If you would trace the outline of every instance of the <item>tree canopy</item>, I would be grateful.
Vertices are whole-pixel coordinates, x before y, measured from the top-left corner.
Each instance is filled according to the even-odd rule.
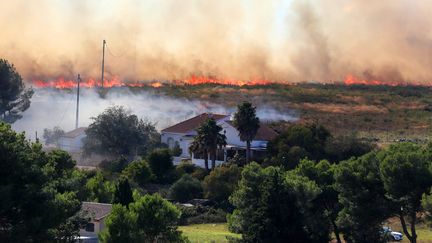
[[[234,115],[233,123],[234,127],[238,130],[239,134],[240,140],[246,142],[246,161],[250,163],[250,150],[251,142],[255,137],[257,133],[260,126],[260,121],[256,114],[256,108],[251,103],[247,102],[243,102],[242,104],[238,105],[236,113]]]
[[[155,147],[159,143],[160,139],[159,133],[156,130],[155,126],[151,123],[138,118],[136,115],[132,114],[123,107],[121,106],[114,106],[106,109],[104,112],[93,118],[93,122],[86,131],[87,136],[84,140],[84,150],[85,154],[90,154],[95,153],[117,157],[122,155],[132,157],[138,155],[144,155]]]
[[[212,117],[201,124],[197,129],[197,134],[194,139],[189,148],[191,152],[196,153],[202,154],[204,156],[205,166],[207,170],[209,169],[208,162],[208,155],[210,155],[212,162],[212,169],[214,169],[216,164],[215,165],[217,149],[222,147],[226,145],[226,138],[225,134],[219,133],[224,129],[216,123],[216,122]]]
[[[111,213],[106,220],[106,227],[104,231],[100,233],[100,238],[101,242],[160,242],[186,242],[186,240],[177,229],[177,225],[180,218],[180,211],[172,204],[162,198],[157,194],[151,195],[147,195],[137,198],[134,203],[130,203],[129,208],[119,204],[115,204]]]
[[[230,201],[236,208],[233,213],[229,218],[229,225],[231,229],[242,234],[242,241],[247,242],[328,242],[329,238],[329,232],[324,228],[318,227],[316,220],[306,213],[310,209],[311,203],[319,193],[319,189],[316,184],[305,177],[298,176],[291,173],[285,173],[279,168],[273,167],[261,168],[261,166],[255,163],[251,163],[243,169],[241,178],[238,189],[231,196]]]
[[[57,150],[48,153],[42,152],[42,146],[38,143],[32,143],[26,140],[24,134],[18,134],[11,130],[10,126],[0,122],[0,169],[0,192],[1,196],[0,205],[0,242],[46,242],[59,237],[70,239],[77,234],[79,225],[71,224],[72,217],[79,211],[81,205],[79,195],[82,188],[81,180],[74,169],[75,163],[66,152]],[[72,227],[64,231],[66,224]]]
[[[5,122],[12,123],[21,118],[22,117],[21,113],[28,109],[30,106],[30,100],[33,94],[34,93],[32,89],[26,89],[22,78],[13,65],[4,59],[0,59],[0,120]]]

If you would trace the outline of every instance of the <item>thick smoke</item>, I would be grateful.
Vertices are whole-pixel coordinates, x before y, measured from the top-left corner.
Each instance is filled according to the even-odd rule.
[[[71,1],[41,0],[35,1],[16,0],[0,2],[0,27],[2,34],[0,41],[0,56],[13,62],[26,79],[53,79],[59,77],[71,78],[80,72],[84,77],[99,78],[102,40],[106,39],[108,43],[106,72],[126,80],[163,80],[184,79],[192,74],[235,79],[266,79],[284,82],[295,82],[307,80],[329,81],[342,80],[349,73],[366,78],[388,81],[410,81],[423,82],[432,80],[432,34],[431,1],[387,0],[374,1],[354,0],[315,1],[309,0],[235,1],[231,0],[208,1],[194,0],[131,0],[119,1],[79,0]]]
[[[142,119],[155,123],[158,130],[205,112],[209,113],[226,114],[228,115],[235,111],[235,107],[226,107],[212,103],[183,99],[176,99],[146,91],[141,91],[137,93],[133,93],[123,87],[122,89],[112,89],[103,100],[94,89],[83,89],[80,98],[80,111],[79,126],[87,126],[92,122],[91,117],[95,117],[110,106],[119,105],[123,106]],[[25,131],[28,138],[34,139],[36,131],[42,137],[43,128],[52,128],[57,126],[67,131],[71,130],[75,128],[76,94],[67,90],[36,89],[32,101],[31,107],[23,113],[23,118],[12,125],[16,131]],[[270,107],[264,105],[260,105],[257,110],[257,114],[261,119],[270,121],[279,120],[293,121],[297,119],[296,113],[290,110],[282,111],[278,111]]]

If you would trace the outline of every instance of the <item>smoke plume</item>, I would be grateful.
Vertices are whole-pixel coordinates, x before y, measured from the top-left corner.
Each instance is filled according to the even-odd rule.
[[[107,77],[116,76],[123,80],[171,80],[184,79],[194,75],[245,80],[264,79],[282,82],[295,82],[307,80],[328,81],[343,80],[348,73],[368,79],[378,79],[386,81],[423,82],[432,81],[432,34],[431,1],[387,0],[374,1],[356,0],[340,0],[324,1],[302,0],[243,1],[223,0],[216,1],[186,0],[131,0],[119,1],[79,0],[69,1],[47,0],[30,1],[26,0],[0,2],[0,27],[2,34],[0,41],[0,56],[13,62],[26,80],[44,79],[49,80],[61,77],[72,78],[79,72],[85,78],[99,78],[103,38],[107,41],[106,67]]]
[[[132,93],[126,88],[111,89],[105,98],[101,98],[99,94],[93,89],[82,89],[80,97],[80,105],[79,126],[87,126],[92,122],[91,118],[96,116],[101,113],[107,108],[114,105],[123,106],[131,112],[141,118],[156,124],[156,128],[159,130],[205,112],[208,113],[224,114],[228,115],[235,111],[236,107],[226,107],[216,104],[194,100],[182,99],[177,99],[159,95],[149,91],[143,91]],[[76,93],[69,90],[41,89],[36,89],[32,101],[31,107],[23,113],[23,118],[13,124],[13,128],[18,131],[25,131],[28,138],[34,139],[36,131],[41,139],[44,128],[52,128],[57,126],[67,131],[75,129]],[[291,110],[280,111],[262,104],[257,107],[257,116],[264,121],[275,121],[279,120],[292,121],[298,119],[297,113]]]

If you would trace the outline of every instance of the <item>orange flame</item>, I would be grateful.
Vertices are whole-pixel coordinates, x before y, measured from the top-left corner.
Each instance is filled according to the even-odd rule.
[[[246,80],[226,79],[220,79],[212,78],[201,76],[196,76],[192,75],[190,78],[183,80],[183,84],[193,85],[206,84],[217,84],[222,85],[243,86],[252,86],[267,85],[272,84],[272,82],[265,80],[261,79],[257,79],[245,81]]]
[[[35,80],[32,82],[36,87],[41,88],[47,88],[66,89],[77,88],[77,80],[67,80],[63,78],[58,79],[49,81]],[[153,82],[148,84],[146,83],[134,82],[136,83],[130,82],[122,82],[119,78],[115,77],[111,79],[104,80],[104,88],[121,87],[138,87],[151,86],[157,88],[162,86],[162,83],[158,82]],[[87,88],[101,87],[102,83],[93,79],[88,79],[80,82],[80,87]]]
[[[348,75],[347,75],[344,81],[344,84],[349,86],[352,85],[361,85],[382,86],[393,86],[391,87],[400,86],[419,86],[432,87],[432,83],[430,82],[393,82],[389,81],[371,80],[361,79],[350,74]]]
[[[176,81],[171,82],[178,85],[189,85],[212,84],[226,85],[239,86],[252,86],[265,85],[272,84],[272,82],[266,80],[258,79],[246,81],[231,79],[222,79],[210,78],[202,76],[192,76],[189,78],[184,80]],[[156,81],[150,82],[122,82],[119,78],[115,77],[104,81],[104,88],[121,87],[141,87],[150,86],[154,88],[158,88],[163,87],[164,83]],[[58,79],[49,81],[35,80],[32,82],[36,87],[41,88],[48,88],[67,89],[74,88],[78,85],[76,80],[68,80],[64,78],[58,78]],[[93,79],[89,79],[85,81],[81,81],[80,86],[86,88],[101,87],[101,82]]]

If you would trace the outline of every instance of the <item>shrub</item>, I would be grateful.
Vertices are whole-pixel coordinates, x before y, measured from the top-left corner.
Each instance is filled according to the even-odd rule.
[[[174,168],[172,158],[172,156],[169,149],[158,149],[151,152],[147,158],[150,168],[152,172],[155,176],[156,181],[162,183],[166,183],[171,181],[175,179]]]
[[[241,171],[237,165],[232,165],[228,167],[218,167],[213,170],[208,176],[206,176],[203,182],[204,196],[209,199],[213,200],[217,202],[222,202],[227,201],[229,196],[230,196],[237,186]]]
[[[196,167],[196,170],[190,175],[193,177],[201,181],[202,180],[208,175],[208,171],[205,169],[200,167]]]
[[[128,165],[128,161],[126,157],[124,156],[119,156],[121,157],[115,160],[105,160],[101,162],[100,167],[103,170],[109,173],[119,173]]]
[[[170,198],[176,201],[182,202],[186,202],[192,199],[197,198],[201,198],[202,196],[202,187],[200,182],[196,179],[187,174],[185,174],[177,181],[171,186],[169,196],[170,194]]]
[[[186,162],[182,162],[176,166],[176,171],[178,175],[188,174],[192,174],[197,168],[198,167],[190,162],[192,161],[188,161]]]
[[[226,217],[227,213],[221,209],[214,208],[209,206],[201,206],[201,205],[189,207],[179,205],[177,206],[181,213],[180,224],[183,225],[195,224],[218,223],[226,223]]]
[[[122,174],[136,183],[140,186],[143,186],[153,178],[153,175],[149,166],[147,162],[143,160],[139,160],[131,163],[123,170]]]
[[[208,175],[208,171],[203,168],[197,166],[188,161],[189,162],[183,162],[176,166],[176,172],[179,177],[183,176],[184,174],[188,174],[197,179],[201,181],[202,179],[203,181],[204,177]]]

